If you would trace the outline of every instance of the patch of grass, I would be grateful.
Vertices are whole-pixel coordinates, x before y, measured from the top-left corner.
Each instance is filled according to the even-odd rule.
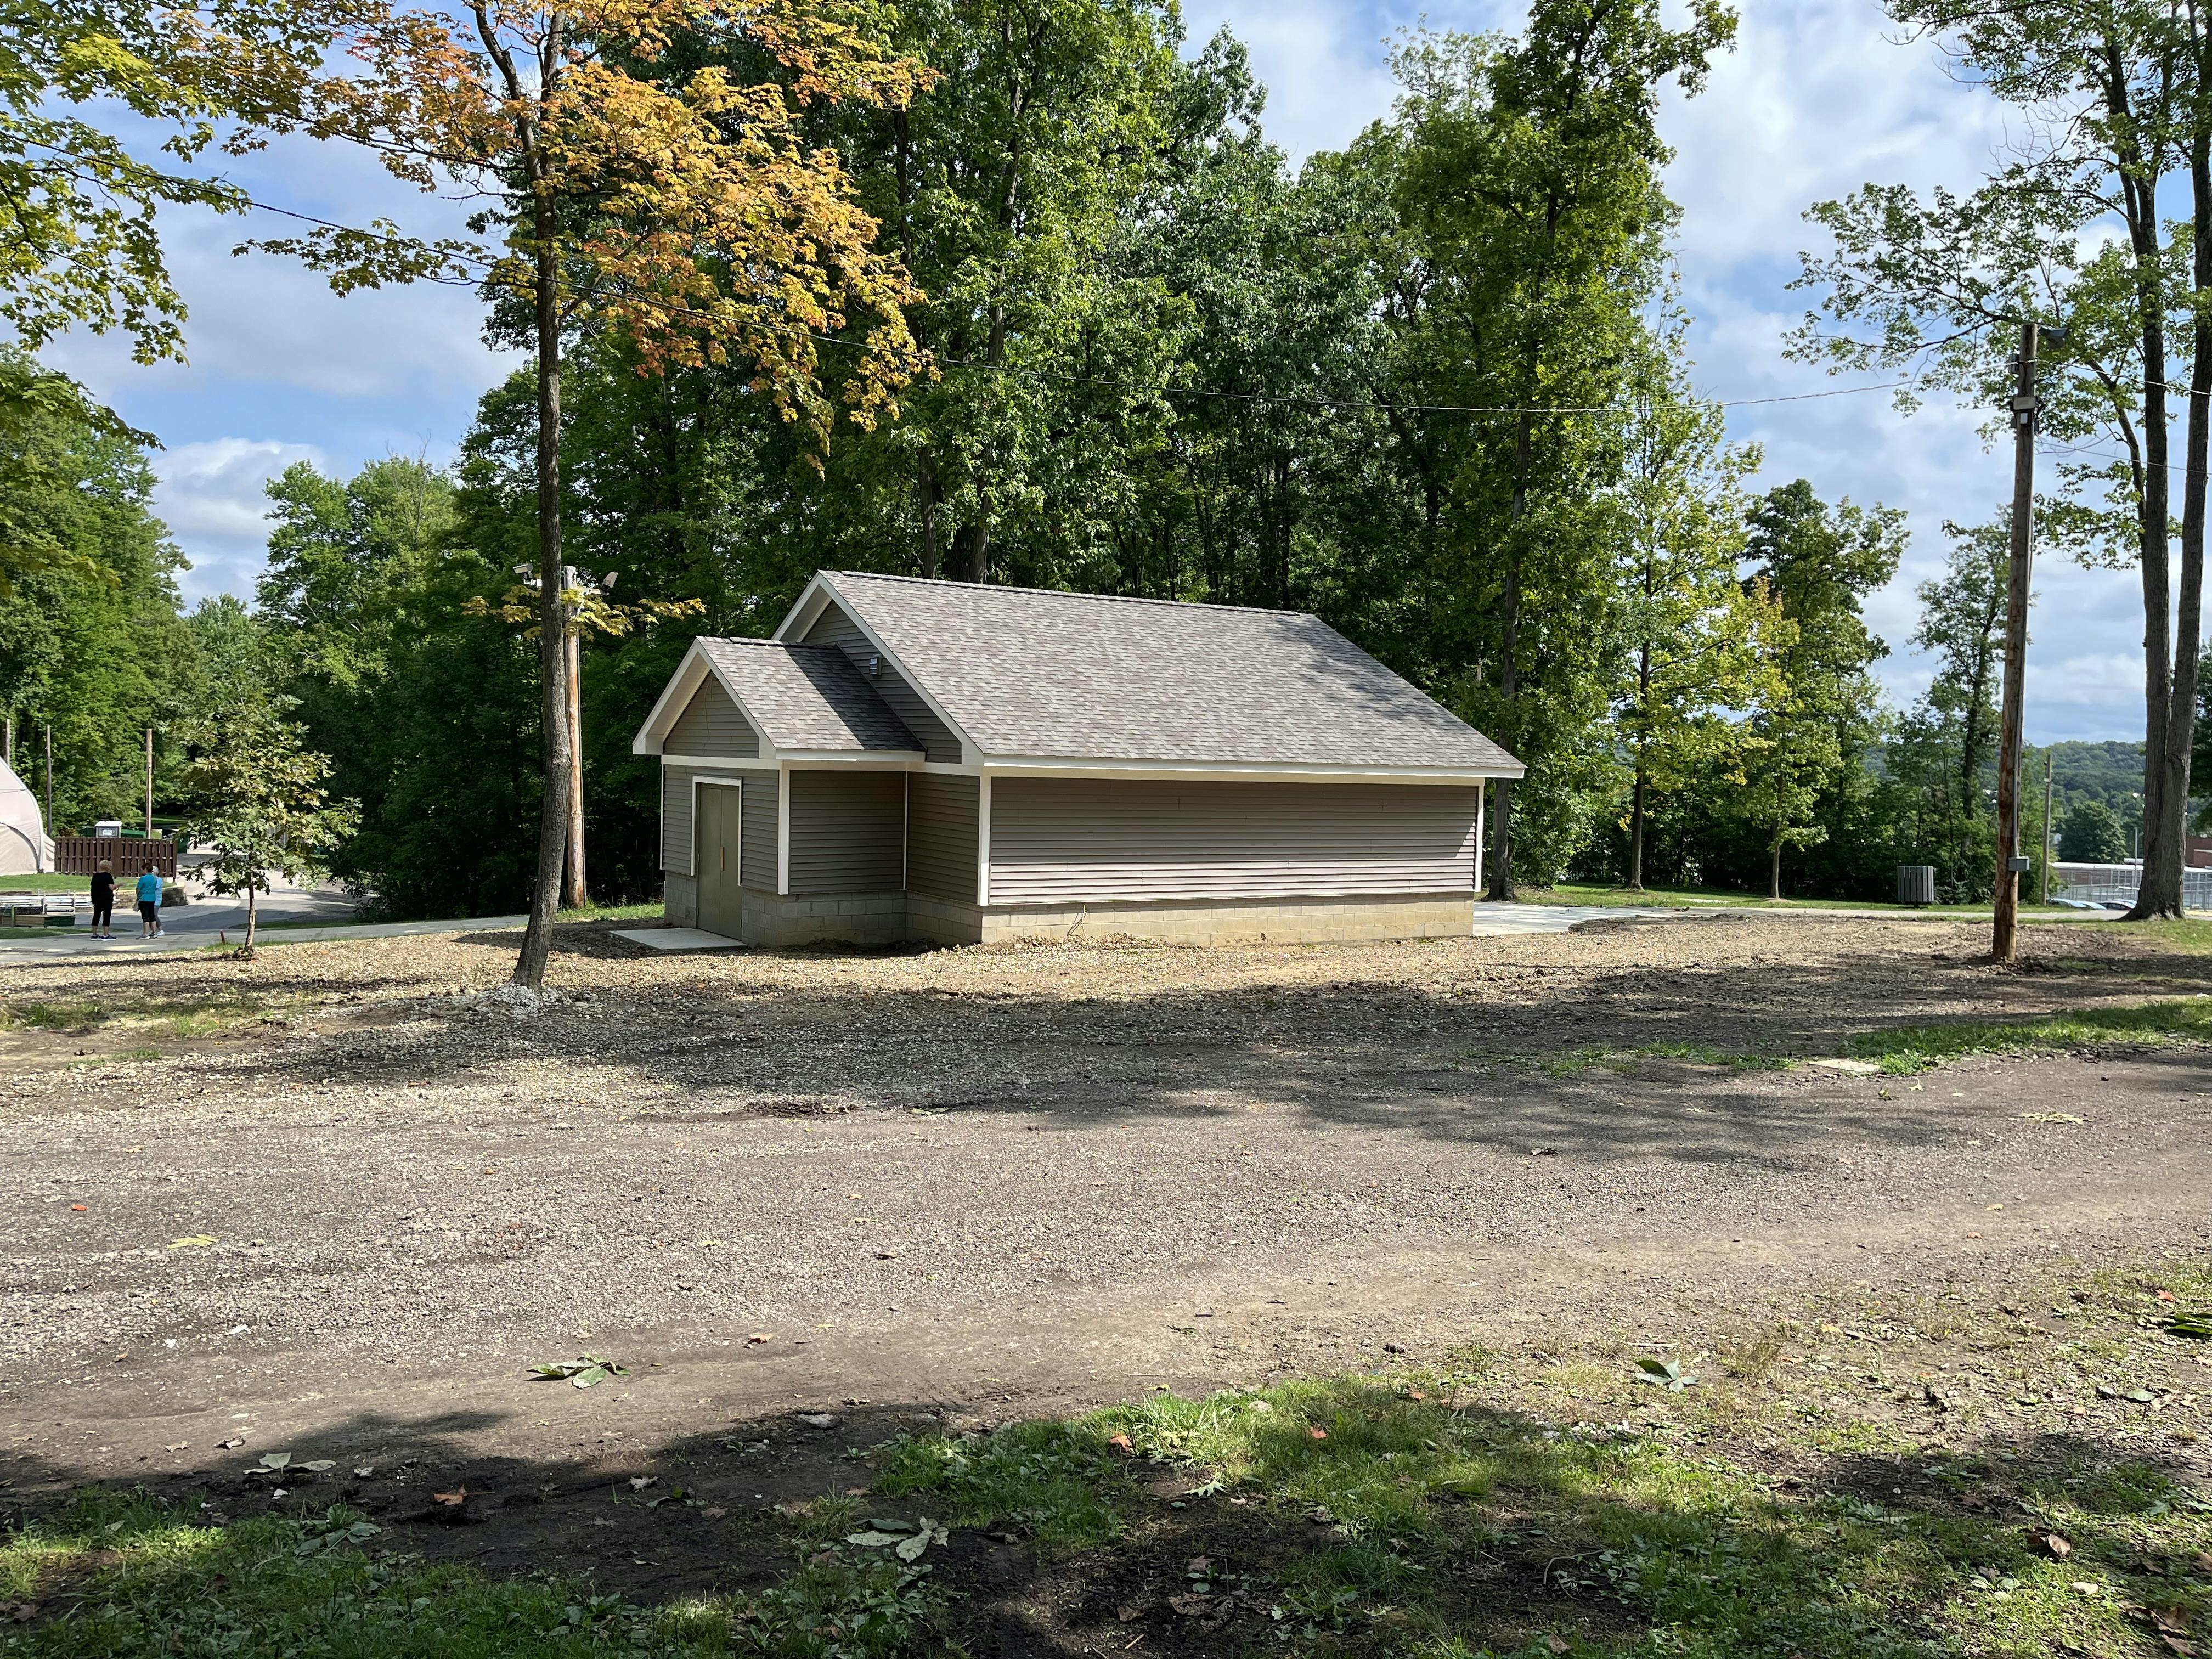
[[[941,1602],[921,1572],[855,1552],[823,1551],[769,1589],[644,1608],[562,1577],[497,1580],[465,1567],[380,1553],[380,1528],[340,1508],[307,1522],[266,1516],[214,1528],[144,1498],[86,1494],[61,1518],[9,1534],[0,1547],[0,1600],[17,1603],[16,1623],[0,1624],[0,1655],[10,1659],[149,1659],[173,1654],[236,1656],[238,1659],[568,1659],[614,1653],[683,1659],[736,1652],[787,1659],[887,1659],[910,1652]]]
[[[1744,1451],[1716,1436],[1711,1388],[1674,1396],[1633,1386],[1629,1367],[1590,1359],[1526,1377],[1429,1371],[1298,1381],[1192,1399],[1164,1393],[1063,1422],[1024,1424],[986,1437],[896,1442],[884,1462],[884,1491],[930,1491],[985,1523],[1092,1549],[1076,1564],[1086,1584],[1158,1578],[1161,1559],[1188,1563],[1178,1615],[1225,1600],[1244,1611],[1218,1638],[1223,1654],[1283,1650],[1392,1659],[1479,1659],[1502,1655],[1682,1655],[1716,1659],[1845,1654],[1921,1659],[1972,1653],[2023,1659],[2058,1651],[2152,1656],[2149,1606],[2197,1632],[2212,1618],[2212,1574],[2177,1566],[2212,1546],[2212,1504],[2149,1462],[2114,1455],[2033,1461],[1923,1451],[1911,1424],[1834,1405],[1802,1417],[1780,1384],[1747,1392]],[[2185,1268],[2176,1277],[2079,1294],[2124,1316],[2162,1307],[2160,1289],[2190,1302],[2212,1276]],[[1751,1335],[1720,1357],[1727,1372],[1750,1383],[1771,1376],[1806,1327]],[[1824,1358],[1813,1388],[1887,1397],[1856,1351],[1838,1370]],[[1612,1417],[1636,1401],[1620,1423],[1563,1421],[1551,1407],[1516,1407],[1565,1387]],[[1025,1496],[1024,1472],[1044,1449],[1074,1449],[1043,1468]]]
[[[1751,1070],[1784,1070],[1796,1063],[1787,1058],[1719,1048],[1711,1045],[1659,1040],[1622,1050],[1588,1047],[1540,1061],[1546,1073],[1557,1078],[1595,1069],[1626,1070],[1644,1059],[1674,1059],[1715,1066]]]
[[[1848,1056],[1877,1060],[1886,1073],[1905,1075],[1924,1071],[1946,1060],[1973,1054],[2046,1053],[2115,1042],[2160,1044],[2212,1040],[2212,996],[2087,1010],[2043,1019],[2022,1022],[1960,1022],[1902,1027],[1860,1034],[1848,1041],[1844,1051]]]
[[[576,923],[597,921],[658,921],[663,919],[665,908],[662,900],[621,903],[599,903],[561,909],[556,919],[562,923]]]
[[[88,1029],[106,1018],[106,1010],[89,1000],[37,1000],[26,999],[0,1002],[0,1028],[76,1031]]]
[[[1988,915],[1989,905],[1906,906],[1890,901],[1825,897],[1771,899],[1764,894],[1736,890],[1652,887],[1639,890],[1601,884],[1565,882],[1548,888],[1525,887],[1519,892],[1519,902],[1658,908],[1864,909],[1911,914]],[[2060,906],[2029,902],[2021,907],[2022,914],[2057,915],[2075,914]]]
[[[1048,1547],[1084,1548],[1106,1542],[1121,1531],[1119,1505],[1126,1482],[1106,1430],[1091,1422],[1065,1424],[1042,1422],[1018,1425],[991,1436],[904,1436],[891,1444],[878,1465],[875,1490],[890,1496],[929,1493],[945,1509],[941,1519],[961,1527],[1016,1531]]]
[[[0,876],[0,895],[26,892],[76,892],[89,896],[89,877],[85,875],[49,872],[30,872]]]

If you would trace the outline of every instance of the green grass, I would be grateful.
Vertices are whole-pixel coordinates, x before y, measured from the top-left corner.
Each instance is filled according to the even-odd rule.
[[[266,1516],[216,1528],[142,1498],[85,1495],[60,1519],[6,1535],[0,1546],[0,1602],[36,1607],[27,1623],[0,1623],[0,1655],[10,1659],[164,1659],[171,1654],[262,1659],[563,1659],[615,1654],[672,1659],[745,1653],[781,1659],[888,1659],[909,1652],[938,1602],[924,1574],[833,1543],[767,1589],[642,1608],[570,1579],[493,1579],[467,1568],[381,1553],[388,1535],[342,1508],[307,1522]]]
[[[1643,1059],[1672,1059],[1723,1067],[1751,1070],[1784,1070],[1795,1064],[1790,1059],[1754,1053],[1725,1050],[1710,1045],[1661,1040],[1626,1049],[1585,1048],[1542,1060],[1539,1063],[1548,1076],[1564,1076],[1598,1069],[1619,1071],[1629,1069]]]
[[[1778,1490],[1770,1470],[1705,1450],[1703,1434],[1553,1425],[1484,1402],[1482,1385],[1461,1375],[1416,1372],[1291,1382],[1195,1399],[1165,1394],[1060,1424],[1020,1425],[987,1437],[904,1439],[886,1455],[889,1490],[931,1494],[994,1525],[1020,1522],[1048,1549],[1095,1547],[1139,1525],[1133,1515],[1109,1526],[1098,1512],[1134,1507],[1130,1473],[1099,1458],[1121,1436],[1127,1466],[1177,1471],[1190,1509],[1234,1516],[1242,1551],[1209,1589],[1267,1607],[1274,1632],[1297,1651],[1474,1659],[1512,1618],[1486,1594],[1484,1575],[1499,1573],[1545,1607],[1513,1641],[1512,1652],[1698,1656],[2047,1654],[2066,1641],[2112,1654],[2148,1652],[2128,1609],[2148,1597],[2212,1613],[2212,1583],[2183,1589],[2143,1580],[2146,1559],[2212,1544],[2212,1507],[2145,1464],[2120,1465],[2094,1480],[2055,1480],[2030,1490],[2027,1510],[2075,1547],[2063,1562],[2037,1548],[2018,1516],[1965,1516],[1884,1504],[1844,1491]],[[1838,1461],[1917,1449],[1903,1436],[1885,1430],[1826,1449]],[[1066,1455],[1030,1483],[1005,1478],[1054,1447]],[[1209,1550],[1199,1532],[1153,1552]]]
[[[310,1000],[303,993],[264,991],[245,987],[221,987],[175,994],[118,994],[111,1001],[86,999],[0,999],[0,1029],[83,1032],[104,1029],[130,1031],[134,1034],[184,1039],[206,1036],[269,1017],[279,1017],[296,1011]]]
[[[89,896],[89,877],[86,875],[48,872],[0,875],[0,895],[25,892],[71,891]]]
[[[2154,1045],[2212,1040],[2212,997],[2086,1010],[2043,1019],[2018,1022],[1958,1022],[1894,1028],[1861,1034],[1845,1043],[1847,1056],[1878,1060],[1885,1073],[1904,1075],[1922,1072],[1943,1061],[1976,1054],[2034,1054],[2118,1042]]]
[[[1638,891],[1622,887],[1564,882],[1549,888],[1523,887],[1517,895],[1520,902],[1632,908],[1698,908],[1741,907],[1771,909],[1851,909],[1893,910],[1905,914],[1988,915],[1989,905],[1907,906],[1887,901],[1829,898],[1785,898],[1776,902],[1759,893],[1711,888],[1650,888]],[[2022,913],[2055,915],[2075,914],[2062,908],[2030,902],[2022,906]]]

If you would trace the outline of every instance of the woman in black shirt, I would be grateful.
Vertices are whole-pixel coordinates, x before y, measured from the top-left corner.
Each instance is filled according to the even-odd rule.
[[[112,939],[114,882],[111,864],[104,860],[91,878],[91,896],[93,900],[94,939]]]

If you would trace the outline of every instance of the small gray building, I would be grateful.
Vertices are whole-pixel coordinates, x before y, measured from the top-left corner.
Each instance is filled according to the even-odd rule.
[[[764,945],[1129,936],[1193,943],[1428,937],[1467,933],[1480,884],[1486,782],[1523,775],[1516,759],[1311,615],[826,571],[814,578],[771,639],[697,639],[635,739],[634,750],[661,758],[662,860],[669,921]]]

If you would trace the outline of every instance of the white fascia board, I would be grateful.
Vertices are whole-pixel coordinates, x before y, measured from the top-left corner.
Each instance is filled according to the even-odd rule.
[[[811,627],[826,602],[834,599],[883,659],[897,669],[908,684],[962,744],[963,764],[973,767],[981,757],[980,748],[929,691],[919,677],[906,669],[901,659],[875,633],[848,597],[836,587],[829,573],[818,571],[770,638],[787,643],[787,630],[793,637]]]
[[[693,755],[663,751],[660,757],[665,765],[671,766],[774,772],[777,768],[777,762],[772,758]]]
[[[777,818],[777,864],[775,890],[778,897],[787,896],[789,890],[791,822],[791,774],[787,767],[779,770],[776,796]]]
[[[793,642],[810,627],[817,617],[829,594],[824,573],[817,570],[769,637],[781,642]]]
[[[699,639],[695,639],[635,737],[631,744],[633,754],[661,754],[665,734],[712,667]]]
[[[822,767],[836,766],[869,768],[878,769],[904,769],[922,764],[925,758],[923,751],[917,750],[785,750],[777,751],[778,759],[784,763]]]
[[[1516,763],[1511,769],[1379,767],[1329,763],[1189,762],[1150,762],[1056,757],[987,755],[981,757],[981,769],[988,774],[1123,779],[1170,778],[1205,781],[1328,781],[1479,785],[1490,779],[1522,777],[1526,769]]]

